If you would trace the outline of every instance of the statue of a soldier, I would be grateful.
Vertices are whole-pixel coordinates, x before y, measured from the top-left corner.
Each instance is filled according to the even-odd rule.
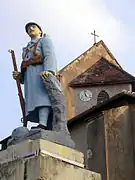
[[[61,84],[56,75],[56,60],[53,46],[51,41],[48,35],[43,34],[41,27],[35,23],[31,22],[26,24],[25,28],[27,33],[31,39],[31,40],[23,50],[22,57],[23,59],[21,65],[21,72],[13,71],[13,78],[22,84],[24,84],[25,106],[26,116],[25,120],[28,121],[38,123],[38,126],[33,126],[29,132],[28,127],[19,127],[13,130],[11,137],[6,144],[9,146],[20,142],[25,139],[38,139],[40,138],[61,144],[70,147],[75,147],[75,145],[71,138],[70,134],[67,127],[67,122],[65,113],[66,109],[65,100],[64,95],[62,91]]]
[[[55,54],[53,46],[51,40],[48,35],[44,34],[44,36],[41,28],[38,24],[31,22],[27,24],[26,23],[25,29],[31,40],[23,50],[23,51],[22,55],[23,59],[21,66],[21,72],[19,72],[13,71],[13,77],[16,81],[16,79],[20,79],[20,83],[25,85],[24,86],[25,104],[27,121],[39,123],[40,124],[36,127],[32,127],[35,128],[39,128],[47,130],[48,128],[48,120],[52,120],[48,118],[52,111],[51,104],[51,103],[47,90],[44,85],[41,76],[45,73],[43,72],[48,72],[55,76],[56,74],[56,66],[57,66]]]

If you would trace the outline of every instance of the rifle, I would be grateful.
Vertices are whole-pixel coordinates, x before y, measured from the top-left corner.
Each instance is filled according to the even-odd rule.
[[[22,113],[23,117],[21,119],[22,123],[23,121],[23,126],[26,127],[27,127],[27,123],[25,109],[25,102],[23,96],[22,89],[21,88],[20,81],[18,78],[16,81],[18,92],[18,94],[20,102]],[[9,50],[9,51],[11,54],[12,59],[13,63],[14,71],[17,71],[18,72],[17,64],[16,63],[16,59],[15,55],[14,50]]]

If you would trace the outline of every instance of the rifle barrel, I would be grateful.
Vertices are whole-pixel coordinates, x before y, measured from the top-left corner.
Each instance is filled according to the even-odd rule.
[[[22,112],[23,120],[23,126],[26,127],[27,127],[27,123],[25,109],[25,104],[22,91],[21,87],[20,82],[19,80],[16,80],[17,90],[18,88],[18,94],[20,102]],[[16,64],[16,59],[15,55],[14,50],[9,50],[9,51],[11,54],[13,65],[14,71],[17,71],[18,73],[17,62]]]

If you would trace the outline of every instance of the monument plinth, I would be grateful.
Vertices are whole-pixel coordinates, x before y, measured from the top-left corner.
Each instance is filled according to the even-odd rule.
[[[77,180],[83,180],[87,179],[94,180],[99,180],[101,179],[100,174],[95,173],[84,169],[84,158],[82,153],[70,148],[55,143],[40,139],[36,140],[27,140],[22,142],[18,144],[9,146],[6,150],[0,152],[0,179],[3,180],[38,180],[64,180]]]

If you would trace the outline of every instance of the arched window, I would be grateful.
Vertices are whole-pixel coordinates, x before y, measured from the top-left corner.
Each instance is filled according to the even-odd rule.
[[[109,96],[107,92],[103,90],[99,92],[101,93],[98,94],[97,100],[97,104],[102,103],[104,101],[109,100]]]

